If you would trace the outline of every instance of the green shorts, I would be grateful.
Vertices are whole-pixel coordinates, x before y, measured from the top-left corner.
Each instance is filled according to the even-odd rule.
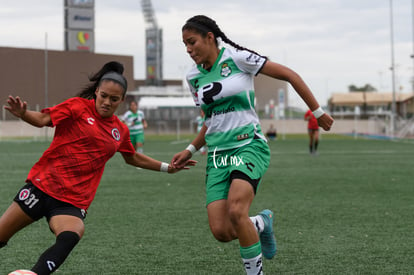
[[[139,134],[130,135],[131,143],[134,145],[138,143],[142,143],[143,145],[144,141],[144,133],[137,133]]]
[[[216,152],[209,152],[207,160],[206,175],[206,205],[216,200],[227,199],[231,181],[231,176],[232,172],[237,171],[243,173],[249,178],[257,182],[257,185],[259,185],[264,174],[267,170],[270,162],[270,151],[267,143],[260,139],[254,139],[250,144],[234,149]]]

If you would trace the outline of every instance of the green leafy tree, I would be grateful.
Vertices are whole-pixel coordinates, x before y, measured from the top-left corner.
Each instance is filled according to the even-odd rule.
[[[359,87],[355,86],[357,85],[351,84],[353,85],[349,85],[348,88],[350,92],[374,92],[378,90],[370,84],[365,84],[365,86]]]

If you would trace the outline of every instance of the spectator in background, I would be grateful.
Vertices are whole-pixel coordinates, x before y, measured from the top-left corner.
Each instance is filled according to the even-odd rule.
[[[276,129],[272,123],[266,133],[266,136],[271,140],[273,140],[277,139],[277,133]]]

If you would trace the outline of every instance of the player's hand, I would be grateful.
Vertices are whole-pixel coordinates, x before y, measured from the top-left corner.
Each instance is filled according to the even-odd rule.
[[[9,106],[4,106],[4,108],[17,117],[22,118],[24,115],[27,109],[27,102],[23,101],[17,96],[15,99],[13,96],[9,96],[9,98],[7,101],[7,102]]]
[[[175,173],[184,169],[185,170],[187,170],[191,168],[188,166],[195,166],[197,163],[197,161],[193,160],[190,159],[190,160],[185,161],[183,166],[180,168],[175,167],[170,164],[168,169],[168,173]]]
[[[170,163],[171,166],[176,169],[182,169],[190,159],[192,155],[190,151],[186,150],[184,150],[174,155]]]
[[[329,131],[330,130],[332,126],[334,121],[332,117],[329,114],[325,113],[322,116],[317,119],[318,121],[318,125],[324,129],[325,131]]]

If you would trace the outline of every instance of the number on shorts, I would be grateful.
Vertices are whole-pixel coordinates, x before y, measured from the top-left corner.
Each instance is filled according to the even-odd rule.
[[[30,209],[34,207],[39,201],[34,194],[31,194],[29,198],[24,201],[24,202]]]

